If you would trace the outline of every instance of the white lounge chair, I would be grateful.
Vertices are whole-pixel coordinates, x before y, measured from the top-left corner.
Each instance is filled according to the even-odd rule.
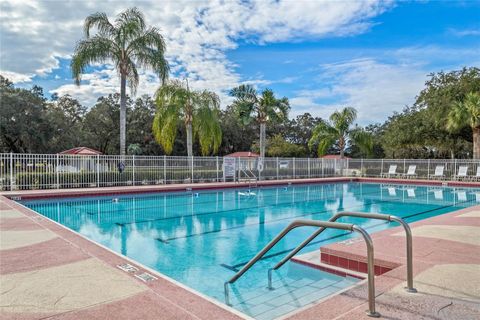
[[[468,166],[459,166],[457,173],[457,174],[454,178],[458,180],[467,178]]]
[[[386,177],[396,176],[397,175],[396,171],[397,169],[397,165],[390,165],[388,172],[385,174],[383,175]]]
[[[429,178],[444,178],[444,168],[446,168],[442,165],[437,165],[435,169],[435,170],[434,174],[429,176]]]
[[[411,177],[415,177],[417,176],[416,173],[416,165],[409,165],[407,173],[404,176],[407,178]]]
[[[472,180],[477,181],[479,181],[480,179],[480,166],[478,166],[476,171],[476,175],[474,176],[472,176]]]

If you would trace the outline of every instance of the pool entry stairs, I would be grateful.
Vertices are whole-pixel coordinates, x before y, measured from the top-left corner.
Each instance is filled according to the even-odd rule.
[[[381,220],[398,223],[404,228],[406,238],[407,276],[406,292],[415,294],[416,290],[413,286],[413,268],[412,235],[409,225],[402,219],[394,215],[356,212],[339,212],[331,217],[328,221],[310,220],[303,219],[293,221],[286,227],[234,275],[224,285],[225,302],[230,305],[247,313],[258,319],[271,319],[291,312],[297,308],[301,307],[353,285],[361,279],[367,279],[368,287],[368,302],[369,308],[366,314],[371,317],[380,317],[380,313],[375,310],[375,276],[387,271],[376,268],[374,264],[374,249],[371,237],[362,227],[354,224],[337,222],[341,217],[350,217]],[[305,258],[293,260],[300,265],[289,264],[289,273],[278,276],[280,268],[293,258],[300,251],[327,229],[337,229],[358,233],[365,242],[367,249],[367,260],[364,272],[357,270],[350,270],[344,266],[332,266],[327,259],[311,264]],[[233,284],[258,262],[264,263],[261,259],[283,238],[291,231],[303,227],[314,227],[318,229],[275,265],[269,269],[267,275],[267,287],[263,288],[264,294],[251,298],[252,293],[240,293],[235,291]],[[322,271],[322,276],[315,278],[314,272],[319,271],[306,267],[311,271],[306,271],[302,265],[313,266]],[[317,260],[320,256],[313,253],[311,257]],[[254,294],[258,295],[259,290],[255,290]],[[329,279],[328,274],[333,274]],[[233,291],[233,298],[230,291]]]

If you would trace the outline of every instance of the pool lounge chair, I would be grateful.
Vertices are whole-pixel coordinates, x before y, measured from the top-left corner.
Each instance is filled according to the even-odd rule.
[[[480,166],[478,166],[476,171],[476,175],[474,176],[472,176],[472,181],[479,181],[480,179]]]
[[[416,165],[409,165],[408,170],[406,174],[404,174],[404,177],[408,178],[412,178],[417,176],[416,171]]]
[[[444,174],[444,168],[446,168],[442,165],[437,165],[435,169],[435,171],[433,175],[429,175],[429,178],[436,178],[440,179],[445,177]]]
[[[395,176],[397,175],[396,171],[397,169],[397,165],[390,165],[388,172],[383,175],[384,177],[388,177]]]
[[[468,166],[459,166],[458,169],[457,173],[455,177],[456,180],[465,179],[467,178]]]

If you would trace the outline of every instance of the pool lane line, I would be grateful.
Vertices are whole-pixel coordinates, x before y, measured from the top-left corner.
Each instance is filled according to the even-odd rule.
[[[126,198],[130,201],[120,201],[116,203],[121,204],[129,204],[135,199],[139,199],[140,202],[143,199],[147,199],[151,200],[162,199],[169,195],[156,195],[156,196],[133,198]],[[192,203],[182,203],[178,204],[174,204],[166,206],[157,206],[141,207],[136,209],[149,209],[154,208],[175,207],[181,205],[189,206]],[[180,198],[187,196],[191,196],[194,194],[185,192],[181,194],[175,194],[169,199]],[[258,190],[267,191],[275,191],[276,188],[268,187],[259,187]],[[73,207],[77,207],[79,201],[75,201],[75,203],[64,202],[66,206]],[[306,194],[301,190],[309,187],[303,186],[294,186],[300,191],[295,194]],[[101,212],[110,212],[129,211],[130,207],[125,209],[118,210],[106,210]],[[216,201],[200,201],[194,204],[200,204],[215,203]],[[106,199],[100,200],[102,204],[112,203],[111,199]],[[92,202],[92,205],[97,206],[97,200],[91,199],[82,202]],[[233,194],[244,189],[242,188],[234,188],[236,189],[231,189]],[[31,206],[41,206],[46,203],[39,203],[38,204],[34,204]],[[215,193],[210,192],[208,193],[200,193],[206,195],[214,195]],[[94,215],[99,214],[96,212],[88,212],[86,213]],[[276,197],[276,195],[267,195],[266,198]],[[323,185],[324,184],[318,184],[318,186]]]
[[[210,201],[201,201],[193,203],[185,203],[175,204],[164,206],[161,205],[159,206],[137,207],[134,209],[139,210],[145,209],[164,208],[168,208],[182,206],[200,205],[205,204],[214,203],[218,202],[217,200],[214,200]],[[111,210],[106,210],[102,211],[102,215],[104,213],[113,213],[125,211],[129,211],[133,208],[127,208],[123,209]],[[267,195],[263,196],[265,200],[266,199],[277,197],[277,195]],[[300,191],[297,193],[294,194],[299,196],[307,194],[307,192]],[[98,212],[92,212],[86,211],[87,214],[92,215],[98,215]],[[104,203],[111,203],[111,201],[107,201]],[[128,204],[131,202],[124,202],[124,204]],[[264,190],[270,190],[268,189],[261,189]],[[313,189],[312,193],[316,191],[314,190]],[[233,196],[237,197],[237,194]],[[328,190],[326,191],[330,191],[332,190]],[[94,204],[95,206],[98,204]],[[121,204],[121,202],[118,203]]]
[[[291,202],[292,201],[285,202],[281,202],[277,204],[239,208],[211,212],[207,212],[195,214],[184,215],[178,216],[174,216],[163,218],[150,219],[146,220],[141,220],[133,222],[127,222],[123,223],[117,222],[112,222],[112,224],[116,224],[120,226],[135,224],[139,224],[151,222],[156,221],[160,221],[174,219],[194,217],[208,215],[213,214],[228,213],[237,211],[259,209],[280,206],[297,203],[301,204],[308,203],[338,199],[338,195],[337,197],[326,198],[320,199],[307,200]],[[388,202],[395,199],[402,200],[399,198],[394,198],[387,200],[380,200],[378,201],[372,200],[372,203],[379,203]],[[366,195],[375,194],[379,191],[372,191],[374,192],[363,193],[362,196]]]
[[[475,201],[473,200],[468,200],[466,201],[458,202],[455,204],[448,205],[433,209],[431,209],[412,214],[401,218],[406,219],[416,216],[436,211],[444,209],[455,206],[458,204],[463,204]],[[341,237],[351,234],[351,232],[345,233],[333,236],[320,240],[312,242],[305,247],[308,247],[314,245],[319,244],[326,241]],[[240,271],[238,268],[243,266],[251,260],[249,260],[245,262],[238,263],[232,266],[225,264],[220,264],[220,265],[236,272]],[[266,255],[259,259],[260,260],[268,259],[279,255],[291,252],[294,248],[288,249],[267,255]],[[386,222],[382,222],[369,226],[363,228],[368,230],[381,225],[391,223],[388,221]]]
[[[272,220],[264,222],[251,224],[244,224],[244,225],[227,228],[212,230],[201,233],[195,233],[183,236],[177,237],[168,238],[165,240],[170,241],[180,239],[188,238],[196,236],[200,236],[206,234],[214,233],[229,230],[238,229],[251,226],[262,225],[271,223],[275,223],[279,221],[290,220],[298,218],[298,217],[302,217],[311,215],[315,215],[329,212],[330,210],[325,210],[321,211],[311,212],[304,214],[286,218]],[[390,200],[386,200],[372,201],[370,205],[382,203],[390,202],[391,198]],[[358,204],[360,205],[347,208],[343,208],[342,211],[347,211],[360,206],[365,206]]]
[[[165,206],[161,205],[160,206],[136,207],[136,210],[151,209],[160,208],[158,209],[169,208],[175,208],[179,206],[183,206],[188,207],[195,205],[195,206],[200,205],[212,203],[216,203],[219,201],[215,200],[211,200],[213,201],[203,201],[191,203],[185,203],[169,205]],[[123,209],[111,210],[102,211],[102,214],[111,213],[116,213],[124,211],[130,211],[133,209],[131,208],[127,208]],[[92,215],[98,215],[98,212],[87,211],[83,211],[87,214]],[[278,196],[276,195],[267,195],[262,198],[267,199],[273,198]],[[308,193],[306,192],[299,192],[294,194],[297,196],[302,196]],[[254,207],[250,207],[251,208],[257,208],[258,206]],[[370,192],[368,193],[364,193],[366,194],[370,194]],[[247,207],[244,209],[248,209],[249,207]],[[312,193],[316,190],[313,190]],[[228,200],[226,201],[230,201],[232,200]],[[109,203],[111,202],[107,202],[105,203]],[[124,204],[128,204],[130,203],[126,203]],[[237,197],[237,195],[234,196]]]

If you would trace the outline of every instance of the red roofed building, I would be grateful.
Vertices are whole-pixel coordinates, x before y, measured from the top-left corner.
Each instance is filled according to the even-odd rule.
[[[341,159],[341,156],[339,155],[325,155],[320,158],[327,159]],[[343,156],[345,157],[342,159],[352,159],[349,157]]]
[[[225,157],[244,158],[258,158],[259,156],[260,155],[252,152],[244,151],[246,152],[237,152],[227,155],[225,155]]]
[[[60,152],[59,153],[59,154],[72,155],[89,155],[87,156],[96,155],[101,155],[103,154],[99,151],[86,147],[77,147],[75,148],[70,149]]]

